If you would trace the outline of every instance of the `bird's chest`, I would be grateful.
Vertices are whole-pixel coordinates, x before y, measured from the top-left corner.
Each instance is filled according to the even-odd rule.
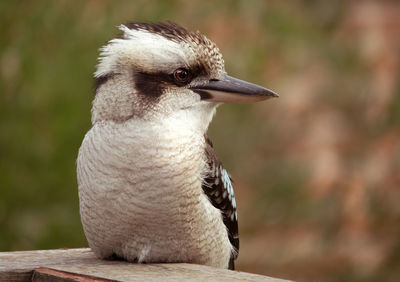
[[[81,216],[86,236],[92,249],[103,258],[115,253],[129,260],[134,260],[142,257],[149,261],[186,261],[191,260],[207,262],[221,247],[229,259],[230,247],[220,212],[211,205],[201,186],[205,171],[204,138],[184,132],[168,132],[154,134],[155,131],[121,129],[94,127],[86,136],[80,149],[78,160],[78,176]],[[206,255],[200,255],[203,251]]]
[[[154,229],[170,231],[175,226],[183,226],[186,221],[190,221],[193,214],[204,208],[204,195],[201,188],[202,178],[205,169],[203,152],[204,145],[201,138],[190,133],[175,131],[138,130],[138,128],[120,128],[94,127],[87,135],[81,147],[78,162],[78,175],[80,199],[85,211],[92,213],[96,212],[99,216],[90,220],[97,220],[104,225],[114,225],[120,222],[120,228],[131,228],[140,226],[150,232]]]
[[[121,185],[115,188],[119,198],[125,203],[123,206],[128,205],[131,212],[131,216],[140,224],[157,226],[158,229],[166,229],[166,232],[175,226],[182,226],[185,220],[197,209],[204,209],[202,199],[204,195],[201,188],[202,182],[202,176],[205,169],[202,151],[202,144],[194,144],[194,141],[189,138],[185,141],[184,136],[179,139],[175,138],[165,141],[149,138],[147,142],[142,142],[130,149],[124,155],[130,155],[126,171],[121,177]],[[138,217],[136,212],[142,213]]]

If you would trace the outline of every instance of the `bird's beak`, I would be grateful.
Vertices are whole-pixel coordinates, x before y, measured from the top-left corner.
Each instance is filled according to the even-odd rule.
[[[270,90],[255,84],[250,83],[227,75],[224,75],[221,79],[217,80],[211,80],[205,84],[190,87],[192,90],[200,95],[202,100],[217,102],[232,103],[246,103],[262,101],[263,100],[274,97],[279,97],[279,95]]]

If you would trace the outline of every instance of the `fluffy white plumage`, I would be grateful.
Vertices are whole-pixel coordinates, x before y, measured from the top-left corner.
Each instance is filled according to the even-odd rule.
[[[151,72],[169,71],[182,66],[190,67],[190,62],[195,57],[189,48],[185,48],[186,44],[175,42],[168,39],[162,36],[143,29],[130,29],[124,25],[120,25],[119,28],[124,34],[124,38],[117,38],[110,40],[108,44],[101,48],[100,62],[94,76],[98,77],[111,72],[119,72],[122,67],[129,67],[134,66],[139,70],[144,70]]]
[[[78,179],[80,187],[81,214],[86,236],[93,251],[101,257],[109,257],[115,254],[128,260],[143,262],[190,262],[227,268],[232,249],[220,211],[213,207],[201,189],[202,176],[205,170],[205,161],[203,157],[204,145],[201,141],[203,136],[199,128],[204,127],[197,118],[191,118],[185,112],[165,120],[147,121],[132,119],[119,126],[105,122],[96,123],[86,136],[81,147],[78,160]]]

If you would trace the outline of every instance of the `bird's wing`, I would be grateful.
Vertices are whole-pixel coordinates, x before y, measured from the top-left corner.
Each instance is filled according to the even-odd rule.
[[[213,206],[220,210],[222,214],[224,223],[227,228],[230,242],[234,248],[229,265],[229,269],[234,269],[234,260],[237,258],[239,249],[238,221],[237,218],[236,203],[231,179],[227,171],[223,167],[221,162],[215,152],[212,144],[209,138],[205,134],[206,146],[205,150],[206,152],[207,162],[209,169],[202,186],[203,190],[208,197]]]

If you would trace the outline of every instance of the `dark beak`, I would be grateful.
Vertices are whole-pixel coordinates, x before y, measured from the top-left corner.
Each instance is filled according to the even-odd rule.
[[[200,95],[202,100],[214,101],[214,102],[237,103],[246,103],[262,101],[263,100],[274,97],[279,97],[279,95],[270,90],[255,84],[254,84],[226,75],[218,80],[211,80],[205,84],[192,87],[189,88]]]

